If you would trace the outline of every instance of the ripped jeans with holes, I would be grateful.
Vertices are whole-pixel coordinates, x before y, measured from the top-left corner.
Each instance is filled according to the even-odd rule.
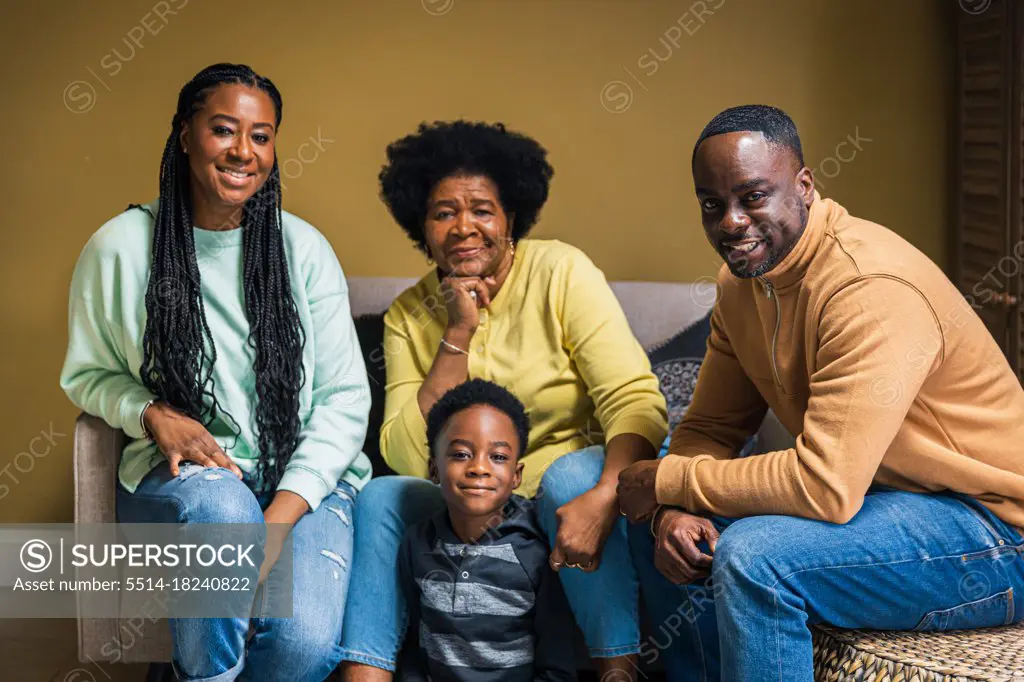
[[[660,660],[668,670],[668,678],[678,682],[723,680],[813,682],[812,625],[821,623],[852,629],[937,631],[1002,626],[1024,620],[1024,539],[1018,531],[975,500],[957,494],[918,494],[875,485],[866,496],[860,512],[845,525],[785,516],[767,515],[737,519],[710,518],[721,534],[713,554],[711,576],[687,586],[672,585],[653,564],[654,544],[645,523],[630,527],[630,542],[647,611],[649,636],[640,644],[640,659],[650,664]]]
[[[291,531],[293,589],[291,618],[169,618],[173,652],[173,665],[179,680],[190,682],[227,682],[238,679],[247,682],[321,682],[334,670],[341,658],[340,642],[353,541],[352,510],[357,491],[346,482],[340,482],[315,511],[305,514]],[[250,485],[227,470],[182,462],[179,476],[172,477],[165,461],[145,477],[133,494],[118,485],[117,500],[117,520],[122,523],[263,523],[263,512],[273,495],[253,493]]]

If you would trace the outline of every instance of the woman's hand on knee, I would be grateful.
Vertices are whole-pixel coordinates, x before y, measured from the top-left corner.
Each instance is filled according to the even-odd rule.
[[[603,547],[618,517],[618,510],[615,491],[597,487],[558,507],[556,514],[558,529],[549,562],[552,568],[557,571],[562,568],[575,568],[588,572],[596,571],[600,564]]]
[[[179,475],[181,461],[190,461],[205,467],[220,467],[230,470],[242,479],[242,470],[226,455],[209,432],[202,424],[163,402],[155,402],[146,410],[144,417],[145,425],[161,452],[169,462],[170,471],[173,476]]]

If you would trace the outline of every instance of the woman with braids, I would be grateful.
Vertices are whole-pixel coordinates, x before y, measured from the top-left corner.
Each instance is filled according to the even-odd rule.
[[[293,618],[170,619],[174,668],[179,680],[322,681],[337,666],[352,544],[351,517],[355,494],[370,477],[370,461],[361,451],[369,409],[368,381],[350,314],[346,281],[330,244],[314,227],[281,209],[281,189],[274,144],[282,116],[282,99],[274,83],[242,65],[216,64],[201,71],[182,88],[161,163],[159,201],[130,208],[101,227],[86,244],[74,271],[70,300],[70,341],[60,383],[73,403],[130,436],[119,466],[117,517],[120,522],[221,523],[269,524],[261,579],[280,552],[284,538],[269,528],[290,530],[293,550]]]
[[[396,555],[405,527],[445,508],[440,490],[426,479],[429,456],[425,415],[446,391],[472,378],[488,379],[506,387],[526,405],[531,425],[519,495],[536,499],[534,509],[551,545],[550,564],[559,574],[577,622],[600,669],[622,680],[633,679],[639,645],[637,577],[627,547],[625,520],[619,516],[616,493],[619,472],[637,460],[654,458],[667,433],[666,405],[649,364],[602,272],[580,250],[558,241],[525,239],[546,201],[553,170],[538,142],[497,125],[461,121],[420,126],[418,132],[390,144],[380,177],[382,198],[398,224],[436,267],[396,299],[385,315],[386,405],[380,441],[383,457],[401,476],[375,478],[360,495],[355,521],[357,538],[343,643],[346,680],[390,680],[407,619],[396,570]],[[514,667],[520,642],[481,650],[451,634],[440,636],[418,630],[422,646],[454,667]],[[438,608],[455,608],[488,586],[474,583],[473,554],[468,552],[456,569],[423,592],[450,596],[438,600]],[[493,494],[482,471],[477,495]]]

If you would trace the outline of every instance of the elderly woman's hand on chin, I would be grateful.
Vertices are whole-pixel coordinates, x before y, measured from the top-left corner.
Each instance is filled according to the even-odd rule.
[[[479,324],[480,308],[490,306],[490,287],[496,286],[495,277],[458,276],[453,274],[445,277],[440,283],[440,289],[445,301],[448,314],[448,330],[463,330],[471,334],[475,331]]]

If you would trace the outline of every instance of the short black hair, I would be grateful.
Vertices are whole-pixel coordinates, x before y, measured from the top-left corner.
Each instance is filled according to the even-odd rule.
[[[514,243],[525,236],[534,225],[547,198],[554,170],[546,160],[547,150],[530,137],[510,131],[501,123],[491,124],[458,120],[451,122],[420,123],[417,132],[390,143],[386,149],[387,162],[379,173],[380,195],[391,214],[420,250],[428,252],[423,232],[429,194],[441,180],[458,174],[482,175],[491,179],[497,186],[502,207],[507,214],[516,214],[510,236]]]
[[[712,136],[735,132],[762,132],[769,143],[788,148],[794,155],[802,167],[804,163],[801,143],[796,126],[790,116],[780,109],[767,105],[743,105],[724,110],[713,118],[704,128],[694,146],[691,162],[691,168],[695,163],[696,153],[702,142]]]
[[[511,392],[496,383],[481,379],[471,379],[446,392],[431,408],[427,417],[427,435],[428,447],[433,455],[434,444],[440,433],[451,417],[465,409],[478,405],[486,405],[501,411],[511,419],[516,430],[520,442],[517,458],[522,456],[528,444],[529,420],[523,405]]]

